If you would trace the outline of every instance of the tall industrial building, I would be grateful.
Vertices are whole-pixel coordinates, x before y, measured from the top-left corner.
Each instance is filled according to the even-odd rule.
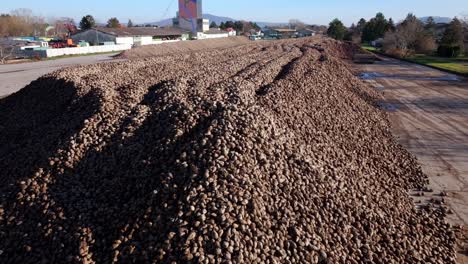
[[[174,20],[174,25],[183,29],[188,30],[195,34],[199,32],[204,32],[209,30],[209,20],[203,19],[202,12],[202,0],[179,0],[179,10],[177,16]]]

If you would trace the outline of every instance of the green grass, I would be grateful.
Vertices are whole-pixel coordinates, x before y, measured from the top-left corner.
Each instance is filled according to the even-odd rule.
[[[446,70],[452,71],[464,75],[468,75],[468,56],[459,57],[455,58],[446,58],[433,56],[421,55],[416,55],[412,57],[406,59],[408,60],[417,63],[430,66],[441,69]]]
[[[426,55],[418,54],[408,58],[404,58],[405,60],[416,63],[429,66],[443,70],[446,70],[463,75],[468,76],[468,54],[455,58],[448,58]],[[361,44],[362,49],[372,52],[382,53],[382,51],[378,48],[370,46],[368,43]]]
[[[362,44],[361,48],[362,47],[364,50],[372,51],[370,52],[374,51],[378,51],[379,50],[375,47],[371,46],[368,44]]]

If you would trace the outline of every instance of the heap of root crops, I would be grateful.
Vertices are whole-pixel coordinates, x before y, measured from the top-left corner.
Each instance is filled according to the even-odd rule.
[[[295,40],[263,42],[222,49],[214,49],[66,69],[40,78],[19,92],[0,101],[0,263],[172,263],[379,263],[455,263],[454,235],[439,213],[432,210],[417,210],[406,191],[425,187],[427,181],[415,159],[392,138],[386,116],[373,103],[379,95],[353,76],[342,59],[350,58],[353,48],[348,44],[315,38]]]
[[[214,39],[209,39],[194,41],[184,41],[169,43],[162,44],[154,46],[155,45],[144,46],[126,51],[117,56],[118,58],[127,59],[143,58],[151,56],[158,56],[172,54],[179,54],[185,52],[191,52],[222,48],[228,48],[243,45],[250,43],[250,40],[245,37],[242,36],[238,37],[220,38]]]

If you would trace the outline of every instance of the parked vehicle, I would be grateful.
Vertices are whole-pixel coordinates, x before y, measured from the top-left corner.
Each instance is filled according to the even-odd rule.
[[[62,48],[73,47],[77,47],[77,45],[73,43],[73,40],[71,39],[64,40],[57,39],[49,41],[49,47],[54,48]]]
[[[62,40],[53,40],[49,41],[49,47],[54,48],[63,48],[67,47],[67,44]]]

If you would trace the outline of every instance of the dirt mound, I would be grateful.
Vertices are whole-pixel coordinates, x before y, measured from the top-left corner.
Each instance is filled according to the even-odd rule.
[[[329,40],[305,39],[259,43],[237,47],[114,63],[101,64],[63,70],[40,79],[18,93],[0,101],[0,194],[0,263],[77,262],[168,263],[172,261],[201,263],[306,263],[415,263],[419,262],[454,263],[454,235],[437,210],[416,210],[406,191],[423,188],[427,181],[413,157],[396,143],[389,132],[386,116],[372,104],[379,95],[355,78],[338,57],[351,57],[350,46]]]
[[[143,58],[155,56],[168,55],[181,53],[185,52],[200,51],[212,49],[227,48],[233,47],[250,43],[251,41],[245,37],[234,37],[214,39],[209,39],[193,41],[186,41],[162,44],[160,45],[154,45],[138,47],[138,48],[123,52],[123,53],[117,56],[119,58],[129,58],[127,59]]]

